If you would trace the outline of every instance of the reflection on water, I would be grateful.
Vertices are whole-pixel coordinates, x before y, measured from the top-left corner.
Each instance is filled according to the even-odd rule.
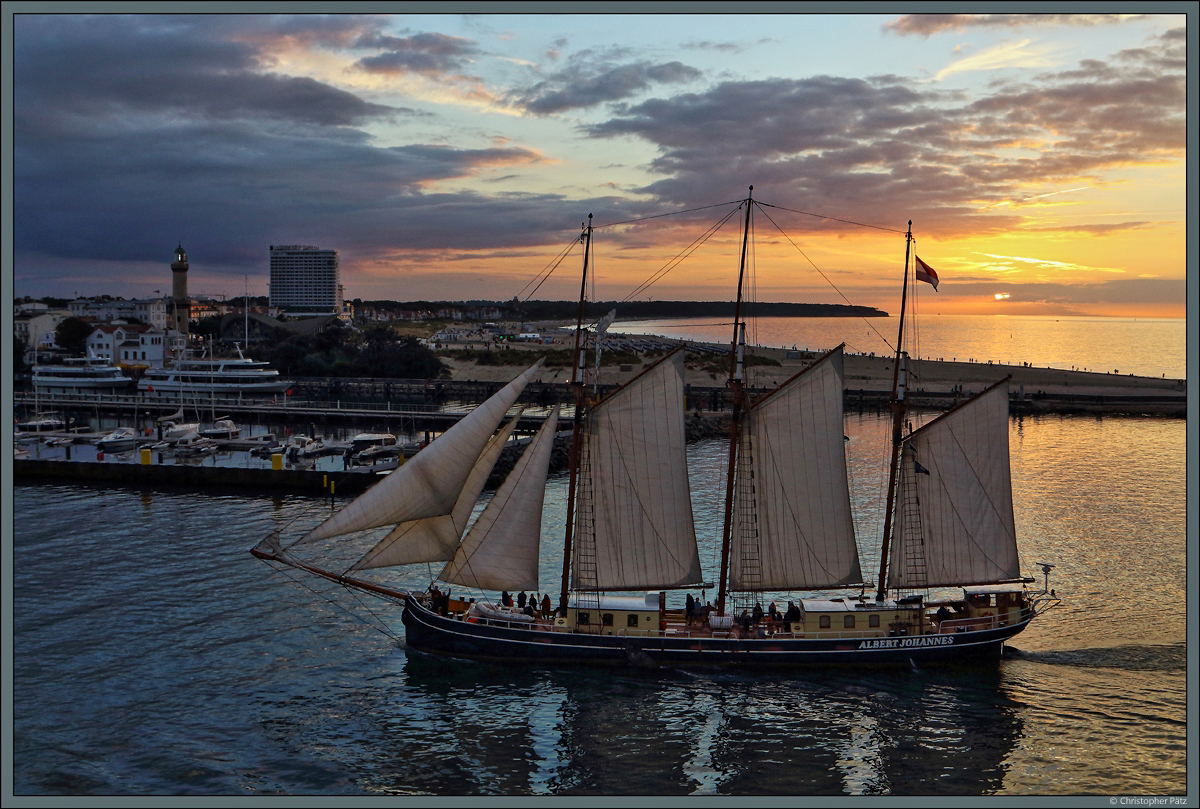
[[[14,781],[17,794],[556,795],[765,795],[1182,794],[1185,768],[1183,421],[1039,418],[1012,422],[1013,481],[1024,562],[1052,561],[1064,606],[1037,620],[995,670],[827,671],[751,676],[724,670],[543,668],[450,661],[408,651],[390,635],[400,629],[396,606],[358,598],[336,586],[281,575],[250,557],[246,550],[276,525],[300,530],[328,513],[328,503],[296,497],[256,497],[43,484],[17,487],[14,494]],[[861,490],[854,505],[866,549],[880,509],[873,434],[887,428],[871,415],[847,417],[852,466]],[[700,444],[691,449],[699,526],[707,537],[714,519],[705,486],[719,485],[720,446]],[[561,480],[554,480],[544,529],[542,585],[555,580],[561,559]],[[1153,602],[1160,610],[1154,627],[1132,627],[1129,607]],[[404,582],[419,587],[431,571],[410,570]]]
[[[912,355],[927,358],[1018,365],[1027,362],[1035,366],[1179,379],[1186,378],[1186,321],[1181,318],[1098,318],[1080,317],[944,315],[923,318],[914,326]],[[826,350],[845,342],[850,353],[889,355],[895,351],[889,344],[897,334],[897,318],[795,318],[763,317],[749,322],[747,340],[752,345]],[[700,318],[679,320],[621,321],[612,327],[616,333],[647,334],[728,344],[730,337],[729,318]]]

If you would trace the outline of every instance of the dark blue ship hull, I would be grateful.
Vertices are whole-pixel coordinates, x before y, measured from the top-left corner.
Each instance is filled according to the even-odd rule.
[[[811,638],[775,637],[755,639],[720,638],[659,634],[648,636],[597,635],[525,626],[501,626],[438,616],[414,598],[408,598],[402,617],[408,646],[427,653],[487,661],[535,661],[567,664],[704,665],[751,667],[959,665],[993,663],[1000,658],[1004,642],[1024,629],[1028,620],[1006,627],[961,633],[872,638]]]

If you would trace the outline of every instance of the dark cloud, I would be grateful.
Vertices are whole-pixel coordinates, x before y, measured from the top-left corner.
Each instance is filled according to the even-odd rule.
[[[1071,70],[1044,74],[1029,82],[997,84],[985,98],[968,102],[959,95],[890,76],[856,79],[829,77],[723,82],[705,91],[652,99],[620,110],[616,118],[585,128],[592,137],[636,137],[657,145],[660,151],[649,167],[663,178],[640,189],[671,205],[689,206],[716,197],[737,198],[749,183],[778,204],[881,224],[903,222],[908,211],[919,211],[924,231],[944,235],[1011,228],[1021,222],[1019,211],[998,205],[1026,198],[1030,185],[1094,180],[1099,171],[1181,156],[1185,147],[1186,113],[1183,43],[1173,35],[1157,39],[1144,48],[1121,52],[1107,62],[1089,61]]]
[[[701,78],[701,71],[677,61],[662,63],[639,61],[613,65],[612,60],[590,51],[585,51],[573,56],[569,65],[563,70],[529,87],[514,91],[510,97],[512,101],[535,115],[548,115],[572,109],[586,109],[603,103],[625,100],[656,84],[677,84]]]
[[[958,32],[971,28],[1015,28],[1035,25],[1042,27],[1053,25],[1088,27],[1123,23],[1132,18],[1140,18],[1148,15],[1093,14],[1081,13],[1042,14],[918,14],[901,16],[885,24],[884,29],[898,34],[928,36],[946,31]]]
[[[206,38],[189,21],[198,21],[208,27],[219,27],[202,17],[179,22],[171,17],[15,17],[14,97],[18,134],[32,140],[43,134],[42,127],[82,128],[84,120],[119,126],[129,116],[161,115],[177,119],[278,119],[329,126],[356,125],[405,111],[363,101],[353,94],[308,78],[264,72],[261,65],[270,61],[259,48],[247,42]]]
[[[209,263],[242,269],[262,264],[269,243],[319,243],[364,257],[402,243],[411,249],[538,245],[558,238],[542,229],[560,224],[562,199],[553,195],[493,198],[470,193],[432,194],[426,190],[435,181],[471,176],[479,170],[535,163],[541,156],[520,147],[465,149],[424,143],[381,148],[359,127],[369,121],[408,112],[380,105],[312,79],[271,72],[275,54],[259,42],[279,43],[268,34],[287,30],[293,39],[323,44],[356,43],[374,31],[371,21],[248,19],[244,28],[223,17],[81,17],[65,16],[18,18],[14,64],[14,250],[20,255],[43,257],[39,267],[53,266],[53,256],[68,262],[156,261],[180,239]]]
[[[405,37],[399,37],[376,34],[360,38],[355,44],[360,47],[376,47],[385,49],[382,54],[361,58],[356,65],[367,72],[390,74],[417,73],[427,75],[436,75],[461,71],[479,51],[474,43],[463,38],[434,33],[423,33]]]

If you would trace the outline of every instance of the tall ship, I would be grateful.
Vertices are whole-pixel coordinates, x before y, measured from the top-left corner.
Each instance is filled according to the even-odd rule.
[[[230,394],[273,394],[285,392],[291,384],[266,362],[247,359],[237,345],[237,358],[183,358],[175,360],[169,367],[147,370],[138,382],[138,390],[145,393],[176,396],[225,393]]]
[[[62,364],[41,364],[33,366],[32,375],[33,386],[38,389],[63,392],[72,391],[92,392],[103,391],[116,392],[129,388],[134,382],[120,367],[111,364],[108,360],[96,357],[89,351],[87,356],[65,358]]]
[[[899,330],[893,367],[887,500],[876,576],[864,576],[852,512],[843,429],[843,346],[834,348],[773,390],[755,397],[746,392],[742,304],[747,252],[756,200],[746,197],[728,384],[732,401],[716,604],[667,604],[667,593],[712,588],[701,570],[686,459],[684,424],[684,352],[676,350],[647,367],[633,380],[601,398],[591,397],[582,335],[592,233],[591,220],[582,233],[583,265],[572,384],[575,393],[562,575],[551,589],[538,582],[541,519],[554,412],[473,524],[468,519],[513,421],[500,425],[539,366],[528,369],[376,486],[305,533],[287,538],[277,529],[250,551],[257,557],[403,604],[402,618],[407,646],[428,653],[483,660],[664,665],[730,665],[742,668],[990,663],[1000,659],[1003,644],[1060,601],[1049,587],[1050,564],[1042,564],[1043,584],[1023,573],[1018,555],[1009,469],[1007,380],[1002,380],[915,430],[909,426],[904,314],[910,280],[936,282],[936,273],[912,254],[911,222],[906,237]],[[419,563],[443,565],[433,582],[419,593],[390,585],[377,573]],[[348,566],[333,567],[308,555],[327,542],[362,547]],[[557,601],[512,606],[508,591],[557,590]],[[451,586],[479,591],[479,599],[449,598]]]

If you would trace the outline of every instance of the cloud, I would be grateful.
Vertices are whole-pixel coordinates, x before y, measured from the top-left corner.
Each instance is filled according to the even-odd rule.
[[[429,76],[461,71],[480,52],[475,43],[463,38],[434,33],[422,33],[404,37],[376,34],[360,37],[355,44],[359,47],[376,47],[385,49],[382,53],[360,59],[355,66],[368,72],[396,75],[407,73],[417,73]]]
[[[967,72],[1012,68],[1051,67],[1055,61],[1049,56],[1056,48],[1052,46],[1034,45],[1032,40],[1027,39],[1012,43],[1002,43],[973,55],[956,61],[940,70],[933,79],[940,81],[951,75]]]
[[[74,278],[89,259],[105,274],[112,263],[155,264],[181,239],[198,263],[218,264],[232,273],[263,265],[268,243],[311,243],[341,249],[348,273],[365,261],[463,259],[474,251],[492,250],[498,261],[561,242],[571,223],[593,211],[599,224],[742,197],[753,182],[756,198],[787,207],[901,229],[912,211],[919,212],[918,233],[941,237],[1023,228],[1101,233],[1150,225],[1140,222],[1048,226],[1025,217],[1021,201],[1101,182],[1104,170],[1183,159],[1185,38],[1181,28],[1117,54],[1017,81],[995,82],[981,99],[901,76],[774,78],[699,86],[700,71],[681,62],[641,60],[617,49],[577,53],[553,72],[509,95],[533,116],[611,105],[597,123],[575,130],[586,138],[636,139],[655,149],[647,181],[631,186],[642,150],[625,150],[620,176],[587,177],[547,192],[500,193],[520,186],[516,177],[561,156],[514,141],[483,139],[504,124],[468,125],[442,117],[427,98],[421,111],[380,103],[385,87],[455,80],[482,54],[474,41],[439,34],[389,31],[397,18],[239,15],[18,15],[14,22],[14,250],[49,275],[62,260]],[[615,262],[656,238],[627,227],[612,251]],[[418,119],[427,125],[419,138],[383,124]],[[804,228],[843,229],[829,220],[798,218]],[[429,81],[392,82],[385,77],[406,70]],[[386,78],[374,80],[341,69],[356,64]],[[370,84],[369,92],[346,89],[353,82]]]
[[[583,51],[573,56],[566,68],[531,86],[515,90],[509,96],[513,103],[536,115],[548,115],[574,109],[584,109],[608,102],[620,101],[631,97],[656,84],[674,84],[687,82],[700,78],[702,74],[699,70],[677,61],[662,63],[639,61],[622,64],[613,64],[612,59],[591,51]]]
[[[1022,228],[1022,232],[1066,232],[1082,233],[1100,236],[1131,230],[1145,229],[1157,227],[1161,223],[1145,221],[1129,221],[1131,222],[1088,224],[1084,223],[1074,224],[1063,224],[1045,227],[1032,227],[1026,226]]]
[[[913,35],[928,36],[946,31],[960,32],[972,28],[1016,28],[1028,26],[1043,27],[1053,25],[1084,27],[1118,24],[1148,16],[1144,15],[1096,14],[1069,13],[1065,14],[925,14],[905,15],[885,23],[883,30],[902,35]]]
[[[669,205],[689,206],[716,198],[740,198],[749,182],[778,204],[878,224],[904,222],[904,211],[921,211],[921,230],[945,236],[1012,229],[1025,221],[1010,204],[1030,198],[1032,189],[1097,183],[1102,171],[1182,158],[1186,146],[1185,68],[1182,38],[1172,33],[1103,61],[1089,60],[1068,69],[993,85],[988,95],[972,100],[958,93],[890,75],[863,79],[823,76],[723,82],[700,92],[650,99],[619,109],[616,116],[583,129],[592,138],[636,138],[657,146],[658,154],[647,167],[660,178],[638,189]],[[811,219],[806,226],[826,228],[832,224]]]
[[[32,140],[58,125],[70,131],[87,121],[107,127],[123,127],[130,117],[159,116],[165,119],[273,119],[326,126],[349,126],[409,111],[371,103],[351,93],[308,78],[264,72],[262,64],[270,61],[254,45],[232,40],[206,40],[191,29],[178,30],[168,22],[156,24],[158,18],[130,17],[81,18],[69,16],[15,18],[14,94],[17,131]]]
[[[546,231],[561,220],[559,196],[487,197],[473,193],[433,193],[433,184],[542,161],[538,151],[510,144],[471,148],[415,143],[386,147],[375,144],[362,125],[412,111],[369,102],[352,93],[308,78],[268,72],[271,58],[255,44],[266,28],[283,22],[253,18],[250,32],[202,15],[183,26],[174,18],[104,16],[84,19],[68,15],[17,19],[14,79],[14,250],[53,272],[47,257],[132,262],[154,261],[181,239],[197,258],[239,270],[262,263],[268,243],[315,242],[365,256],[402,242],[414,248],[539,245],[552,238]],[[301,26],[308,42],[356,42],[365,28],[317,20]]]

